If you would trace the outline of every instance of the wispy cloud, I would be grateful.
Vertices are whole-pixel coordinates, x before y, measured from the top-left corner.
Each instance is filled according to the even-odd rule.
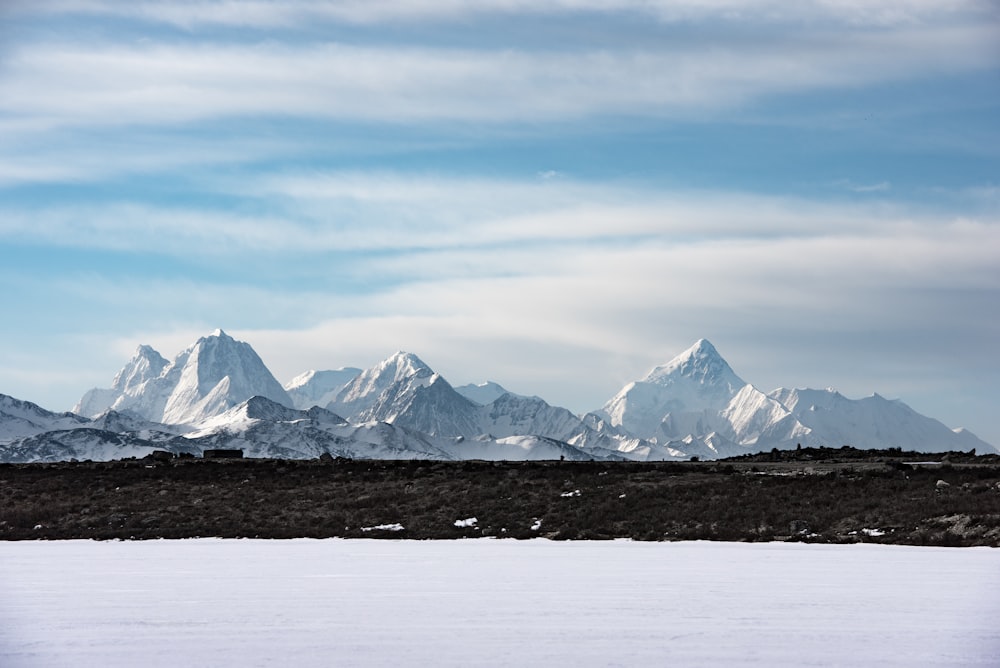
[[[790,4],[779,0],[562,0],[542,3],[525,0],[357,0],[318,1],[288,0],[205,1],[197,0],[138,0],[124,4],[113,0],[51,0],[43,4],[15,3],[15,7],[24,12],[50,12],[123,16],[172,24],[189,30],[206,24],[246,27],[300,26],[320,21],[330,21],[363,24],[383,22],[460,20],[487,15],[558,15],[588,13],[603,14],[629,12],[648,16],[663,22],[715,20],[766,22],[839,21],[852,24],[891,25],[932,20],[957,14],[995,14],[995,7],[985,0],[958,0],[931,2],[924,0],[893,0],[877,3],[830,0],[807,0]]]
[[[888,192],[891,188],[891,183],[887,181],[882,181],[874,183],[860,184],[847,179],[836,180],[832,185],[835,187],[848,190],[852,192],[861,193],[875,193]]]
[[[851,338],[865,332],[922,331],[928,339],[948,339],[951,322],[928,315],[1000,295],[1000,277],[993,249],[1000,247],[1000,220],[944,217],[901,205],[822,204],[725,192],[668,194],[563,181],[556,183],[429,179],[409,183],[399,176],[349,174],[274,180],[271,190],[297,189],[299,199],[350,198],[352,207],[384,207],[383,192],[401,209],[410,209],[424,224],[395,226],[389,215],[361,213],[362,229],[344,234],[279,219],[225,217],[212,212],[153,210],[77,212],[54,223],[44,215],[22,223],[21,235],[44,229],[46,240],[158,249],[191,260],[204,252],[211,267],[228,254],[247,264],[251,245],[269,273],[227,271],[223,280],[79,275],[57,278],[61,303],[84,303],[102,312],[128,313],[130,341],[173,345],[199,331],[189,323],[224,327],[266,344],[262,351],[281,377],[290,377],[310,366],[368,364],[401,347],[436,361],[443,371],[473,368],[504,381],[512,368],[533,367],[519,382],[544,381],[551,399],[588,409],[613,387],[568,388],[556,389],[567,350],[591,358],[602,367],[645,367],[716,331],[782,331],[781,339],[808,339],[836,332]],[[329,270],[315,255],[346,248],[375,250],[338,255],[338,272],[355,280],[379,280],[360,289],[326,290]],[[474,219],[476,202],[517,202],[485,219]],[[503,352],[471,365],[476,346]],[[295,282],[296,290],[272,283],[276,272]],[[183,312],[188,325],[172,328],[170,319]],[[247,319],[247,303],[268,316]],[[2,216],[8,233],[14,217]]]
[[[56,126],[184,123],[217,118],[267,115],[388,122],[445,121],[510,122],[581,118],[608,113],[656,117],[705,109],[723,109],[776,94],[870,84],[933,72],[945,73],[992,65],[995,26],[971,25],[947,29],[908,28],[885,35],[849,31],[807,39],[784,35],[773,41],[724,46],[684,45],[643,50],[587,51],[500,51],[331,44],[292,46],[152,43],[140,46],[45,43],[17,46],[7,58],[0,80],[4,92],[0,109],[9,118],[30,118]]]
[[[869,192],[885,192],[891,189],[891,185],[888,181],[883,181],[878,183],[862,185],[855,185],[850,187],[853,191],[862,193]]]
[[[353,171],[253,177],[204,184],[229,197],[226,208],[124,202],[20,207],[12,204],[0,208],[0,239],[57,246],[147,252],[188,257],[227,257],[253,252],[268,256],[356,251],[387,253],[456,251],[530,243],[544,249],[562,243],[599,244],[608,247],[661,240],[677,243],[732,239],[771,241],[787,238],[857,235],[863,236],[888,229],[892,234],[911,224],[939,230],[940,217],[886,201],[868,205],[712,191],[665,192],[637,186],[597,184],[567,178],[524,181],[379,172],[369,173]]]

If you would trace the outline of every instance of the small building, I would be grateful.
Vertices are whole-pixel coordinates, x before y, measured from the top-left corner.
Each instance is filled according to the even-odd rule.
[[[241,459],[245,457],[242,449],[206,449],[203,453],[203,458],[208,459]]]

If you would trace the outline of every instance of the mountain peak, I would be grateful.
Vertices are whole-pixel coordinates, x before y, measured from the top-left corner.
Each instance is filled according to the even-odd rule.
[[[402,351],[397,351],[371,368],[364,370],[343,387],[327,407],[339,415],[350,416],[362,413],[377,403],[381,394],[397,385],[421,385],[428,384],[435,373],[426,364],[415,355]]]
[[[628,384],[604,406],[601,412],[612,426],[620,426],[642,438],[674,439],[681,438],[689,433],[703,434],[717,427],[722,428],[721,413],[747,384],[740,379],[707,339],[699,339],[695,344],[664,365],[654,368],[640,381]]]
[[[400,350],[398,350],[387,358],[386,362],[391,361],[397,363],[405,362],[425,367],[427,366],[418,356],[412,353]]]
[[[161,367],[167,365],[167,360],[157,351],[149,345],[142,344],[137,347],[129,363],[134,363],[143,360],[154,365]]]
[[[114,378],[112,387],[119,390],[124,391],[136,388],[144,381],[157,377],[168,364],[167,360],[157,351],[149,345],[142,344],[137,347],[132,357]]]
[[[689,350],[689,352],[696,352],[715,355],[720,355],[715,347],[708,339],[700,338],[693,345]]]
[[[430,367],[414,354],[403,351],[398,351],[393,354],[375,366],[372,370],[376,371],[376,375],[391,375],[395,382],[411,376],[430,377],[433,373]]]
[[[148,359],[153,358],[163,358],[158,351],[157,351],[149,345],[145,344],[141,344],[137,346],[132,358],[144,358]]]
[[[222,412],[258,394],[280,404],[291,405],[291,399],[249,344],[234,340],[219,328],[210,335],[199,339],[169,362],[149,346],[139,346],[134,356],[115,378],[112,388],[90,390],[73,410],[85,416],[96,416],[110,409],[130,410],[149,421],[176,424],[193,423]]]
[[[702,338],[689,348],[664,365],[655,368],[645,377],[644,382],[665,385],[671,384],[674,378],[684,377],[702,384],[726,383],[737,389],[746,383],[739,378],[713,345],[706,339]]]
[[[491,403],[508,392],[504,387],[492,381],[488,381],[478,384],[469,384],[459,387],[454,388],[459,394],[476,403],[482,405],[486,405]]]

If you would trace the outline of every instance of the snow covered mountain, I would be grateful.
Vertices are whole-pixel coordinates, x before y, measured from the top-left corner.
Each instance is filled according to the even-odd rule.
[[[167,425],[152,425],[127,414],[110,412],[93,421],[70,414],[59,416],[8,397],[0,397],[0,405],[17,409],[0,413],[0,423],[10,437],[0,441],[0,462],[45,462],[75,460],[103,461],[146,456],[157,450],[198,455],[209,449],[241,449],[248,457],[303,459],[312,459],[324,454],[351,458],[460,460],[464,459],[513,460],[565,459],[570,460],[621,459],[613,453],[597,453],[586,451],[555,439],[526,435],[501,438],[480,437],[475,439],[435,436],[385,422],[350,423],[334,413],[318,407],[302,410],[292,409],[262,397],[254,397],[182,433]],[[25,404],[35,419],[28,429],[18,419]]]
[[[86,425],[90,421],[72,413],[55,413],[44,409],[33,403],[16,399],[6,395],[0,394],[0,444],[6,443],[51,431],[73,429]]]
[[[409,432],[385,423],[353,425],[331,411],[316,406],[307,410],[291,409],[263,397],[254,397],[222,414],[206,420],[197,430],[187,435],[188,439],[202,449],[215,448],[240,448],[250,457],[294,458],[314,458],[324,453],[352,458],[429,459],[450,459],[445,452],[437,447],[423,434]]]
[[[140,345],[132,357],[115,377],[111,388],[103,389],[96,388],[85,393],[78,404],[73,408],[73,412],[80,415],[93,417],[102,413],[123,402],[122,397],[136,395],[144,384],[160,376],[160,375],[169,362],[150,346]]]
[[[665,365],[654,368],[643,379],[628,384],[597,413],[611,425],[637,437],[661,444],[680,444],[690,437],[703,442],[709,435],[716,435],[712,442],[720,444],[730,443],[743,446],[789,447],[808,432],[781,403],[742,380],[732,369],[709,341],[702,339]],[[704,454],[710,454],[715,446],[705,444],[709,451]],[[733,447],[724,447],[730,453]]]
[[[666,441],[692,434],[705,434],[716,430],[722,423],[719,414],[746,384],[735,373],[707,340],[702,339],[666,364],[652,369],[643,379],[628,384],[597,413],[606,419],[610,425],[621,428],[638,437]]]
[[[500,397],[506,394],[510,394],[507,390],[497,383],[490,381],[479,384],[469,384],[453,388],[460,394],[471,401],[480,405],[486,405],[491,403]]]
[[[810,432],[804,443],[816,444],[820,443],[832,446],[847,444],[861,448],[880,448],[900,447],[910,450],[932,452],[945,450],[991,452],[996,449],[964,429],[952,430],[937,420],[919,414],[900,400],[889,400],[877,394],[857,400],[848,399],[835,390],[793,389],[779,388],[769,395],[791,411],[800,423],[806,426]]]
[[[382,408],[375,408],[376,412],[382,411],[381,419],[391,418],[387,408],[392,402],[389,397],[398,397],[412,392],[418,387],[429,385],[434,373],[426,364],[415,355],[402,351],[398,351],[386,359],[360,373],[342,389],[326,408],[346,417],[371,415],[373,407],[379,404]]]
[[[105,390],[90,390],[75,408],[83,415],[93,417],[109,409],[131,412],[149,421],[170,424],[191,424],[221,413],[253,396],[263,396],[290,407],[292,400],[249,344],[235,340],[220,329],[197,341],[167,364],[159,354],[147,346],[140,346],[135,355],[115,378],[112,388]]]
[[[316,406],[326,406],[336,398],[337,394],[359,375],[363,370],[353,367],[348,367],[335,370],[309,371],[297,376],[284,386],[292,401],[295,408],[306,409]]]
[[[447,382],[415,355],[400,351],[362,372],[340,392],[326,408],[355,422],[382,421],[433,435],[456,436],[473,436],[478,434],[475,417],[478,406],[456,392]]]
[[[553,407],[539,397],[528,397],[506,393],[481,408],[478,412],[480,431],[500,437],[528,434],[537,434],[566,441],[570,441],[586,429],[580,418],[565,408]]]
[[[602,457],[618,449],[619,444],[609,436],[596,434],[578,417],[566,409],[551,406],[540,398],[511,394],[495,383],[472,387],[484,390],[472,394],[483,400],[499,391],[503,392],[484,405],[465,397],[415,355],[399,352],[363,372],[328,405],[328,409],[343,415],[353,422],[383,421],[412,430],[439,436],[492,440],[518,436],[530,436],[572,444],[596,457]]]
[[[992,452],[996,449],[965,430],[952,430],[901,403],[878,396],[853,401],[831,390],[775,390],[767,395],[740,378],[707,339],[699,341],[672,360],[625,387],[600,410],[579,416],[536,397],[511,394],[494,382],[454,388],[414,354],[398,352],[367,370],[348,368],[302,374],[283,389],[252,348],[219,330],[197,341],[169,362],[149,346],[140,346],[108,389],[90,390],[76,406],[81,415],[49,412],[31,403],[0,395],[0,461],[53,461],[72,458],[97,460],[145,455],[157,449],[196,454],[207,448],[241,448],[248,456],[310,458],[323,454],[367,458],[496,459],[618,459],[651,460],[723,457],[802,444],[870,448],[898,447],[929,452],[950,450]]]
[[[146,440],[129,434],[85,427],[48,432],[0,445],[0,461],[14,463],[32,463],[79,460],[102,461],[144,457],[157,450],[170,450],[178,453],[199,454],[195,447],[179,437],[163,443]]]
[[[53,413],[31,403],[0,394],[0,462],[34,462],[79,459],[103,460],[144,456],[177,438],[177,433],[167,426],[150,424],[132,416],[109,411],[96,420],[91,420],[72,413]],[[177,452],[193,452],[194,448],[180,442]]]
[[[653,369],[644,379],[628,384],[596,414],[610,426],[665,447],[670,451],[705,457],[729,456],[775,448],[786,449],[798,444],[836,447],[847,444],[862,448],[901,447],[929,452],[950,450],[992,452],[996,449],[964,430],[952,431],[937,421],[918,414],[900,401],[891,401],[878,396],[852,401],[831,390],[775,390],[767,395],[738,377],[710,342],[703,339],[665,365]],[[648,447],[641,443],[631,446],[640,449]]]
[[[185,440],[201,450],[209,448],[240,448],[250,457],[293,458],[314,458],[324,453],[351,458],[460,460],[464,459],[509,460],[554,459],[584,460],[594,458],[591,454],[557,440],[531,436],[519,436],[501,439],[436,436],[383,421],[352,423],[325,409],[314,407],[306,411],[287,408],[262,397],[255,397],[221,415],[205,421],[198,430],[185,435]]]

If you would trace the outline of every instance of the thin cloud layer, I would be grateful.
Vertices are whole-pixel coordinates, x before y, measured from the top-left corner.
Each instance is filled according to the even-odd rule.
[[[30,118],[53,127],[89,125],[176,124],[230,117],[281,116],[402,123],[456,121],[489,123],[566,120],[605,115],[669,116],[701,110],[728,109],[774,95],[881,83],[933,72],[942,74],[987,68],[993,62],[996,25],[969,25],[951,29],[907,28],[886,35],[849,32],[805,38],[785,36],[772,41],[728,46],[687,45],[636,51],[624,45],[617,51],[491,51],[336,44],[231,46],[154,44],[135,46],[46,43],[17,49],[8,57],[1,110],[9,119]]]
[[[172,24],[187,29],[208,25],[267,28],[308,25],[319,21],[346,22],[358,24],[403,21],[461,21],[492,15],[560,15],[586,13],[602,14],[633,13],[668,22],[715,20],[766,23],[824,22],[835,21],[850,24],[891,25],[933,21],[960,15],[996,15],[996,8],[983,0],[958,0],[929,2],[925,0],[894,0],[875,4],[850,0],[817,0],[789,3],[776,0],[561,0],[542,3],[519,0],[349,0],[322,2],[295,0],[264,0],[205,2],[198,0],[139,0],[125,4],[108,0],[56,0],[37,7],[32,3],[15,3],[16,10],[28,12],[70,13],[129,17]]]

